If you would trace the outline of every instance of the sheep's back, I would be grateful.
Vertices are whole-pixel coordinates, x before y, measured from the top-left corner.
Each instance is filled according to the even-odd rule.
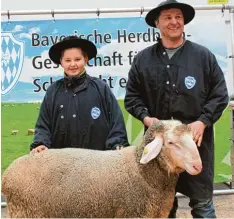
[[[90,204],[93,203],[92,211],[100,213],[104,211],[102,215],[106,215],[106,211],[113,212],[114,203],[113,202],[113,196],[117,197],[116,190],[127,183],[133,184],[134,179],[131,179],[134,174],[133,168],[137,170],[134,155],[135,147],[129,147],[119,151],[95,151],[83,149],[75,149],[69,148],[56,150],[52,149],[33,155],[28,155],[20,158],[11,164],[3,175],[2,190],[10,203],[10,197],[16,197],[24,203],[29,200],[28,206],[33,204],[34,208],[40,209],[43,205],[42,211],[45,212],[45,202],[48,209],[48,214],[52,217],[65,217],[69,216],[82,217],[90,217],[84,213],[89,211]],[[82,209],[81,215],[72,215],[77,205],[83,205],[78,209]],[[109,201],[109,205],[105,206],[106,209],[101,208],[105,199],[105,205]],[[67,215],[61,215],[61,212],[65,213]],[[132,173],[125,170],[130,169]],[[38,215],[44,217],[49,215]],[[90,215],[94,217],[99,215]],[[54,208],[58,210],[50,210]],[[50,214],[54,211],[54,215]],[[58,209],[62,209],[60,212]]]
[[[107,217],[156,217],[162,206],[162,201],[169,197],[168,193],[163,200],[162,194],[162,183],[158,183],[158,189],[153,188],[152,184],[144,178],[144,169],[140,168],[136,160],[135,154],[136,148],[132,146],[118,151],[95,151],[83,149],[71,149],[69,148],[56,150],[51,149],[38,154],[25,156],[18,159],[9,166],[3,176],[2,189],[7,199],[7,203],[12,217],[48,217],[52,217],[56,218],[61,217],[68,218],[77,217]],[[153,181],[157,178],[165,184],[164,177],[159,175],[159,170],[154,170],[145,168],[146,172],[150,170],[149,174]],[[175,193],[170,188],[172,196]],[[17,215],[15,209],[21,212]],[[163,214],[158,216],[165,217]],[[170,208],[171,204],[166,208]]]

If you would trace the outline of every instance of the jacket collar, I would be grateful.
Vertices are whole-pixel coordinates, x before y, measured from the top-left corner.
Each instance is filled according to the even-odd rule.
[[[67,89],[72,89],[74,93],[76,93],[84,89],[88,86],[88,82],[90,81],[90,76],[85,72],[83,72],[85,73],[80,76],[71,77],[65,76],[64,79],[64,87]]]

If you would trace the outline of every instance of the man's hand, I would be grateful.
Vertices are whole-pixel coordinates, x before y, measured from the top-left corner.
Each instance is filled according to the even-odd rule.
[[[154,123],[154,122],[158,122],[159,120],[157,118],[153,117],[148,117],[148,116],[144,118],[143,121],[144,125],[147,127],[148,127]]]
[[[191,128],[193,135],[193,139],[196,144],[197,142],[198,147],[199,145],[199,148],[202,142],[204,131],[206,127],[206,126],[203,122],[199,121],[196,121],[187,125]]]
[[[45,146],[43,145],[39,145],[41,146],[38,146],[32,150],[31,150],[30,154],[34,154],[39,153],[45,150],[47,150],[49,149]]]
[[[118,146],[117,145],[116,150],[120,150],[124,148],[123,146]]]

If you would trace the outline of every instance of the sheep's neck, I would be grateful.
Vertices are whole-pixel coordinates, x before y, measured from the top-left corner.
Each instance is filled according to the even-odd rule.
[[[136,159],[138,164],[139,162],[141,172],[143,177],[149,181],[150,180],[152,181],[150,182],[149,182],[153,187],[154,183],[156,187],[157,186],[159,185],[158,181],[154,180],[157,178],[157,180],[158,180],[158,175],[161,175],[160,180],[164,181],[164,183],[167,181],[171,183],[169,184],[176,184],[178,177],[179,172],[175,167],[174,169],[169,159],[161,152],[157,157],[157,158],[151,161],[147,164],[146,165],[142,165],[141,166],[140,161],[144,148],[144,146],[141,146],[137,148],[136,153]]]

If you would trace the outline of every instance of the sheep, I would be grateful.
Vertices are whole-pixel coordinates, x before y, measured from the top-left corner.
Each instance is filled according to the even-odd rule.
[[[28,129],[28,135],[34,135],[35,133],[35,129]]]
[[[11,135],[15,135],[20,131],[18,130],[12,130],[11,133]]]
[[[142,143],[138,146],[132,146],[126,147],[121,150],[111,151],[96,151],[85,149],[68,148],[60,149],[50,149],[43,152],[31,155],[26,155],[15,160],[3,174],[2,183],[2,191],[6,197],[8,209],[8,217],[47,218],[101,218],[167,218],[172,206],[175,194],[175,188],[179,173],[185,170],[192,175],[200,174],[202,168],[202,164],[197,147],[193,140],[191,130],[187,125],[175,120],[167,120],[157,122],[150,126],[144,136]]]

